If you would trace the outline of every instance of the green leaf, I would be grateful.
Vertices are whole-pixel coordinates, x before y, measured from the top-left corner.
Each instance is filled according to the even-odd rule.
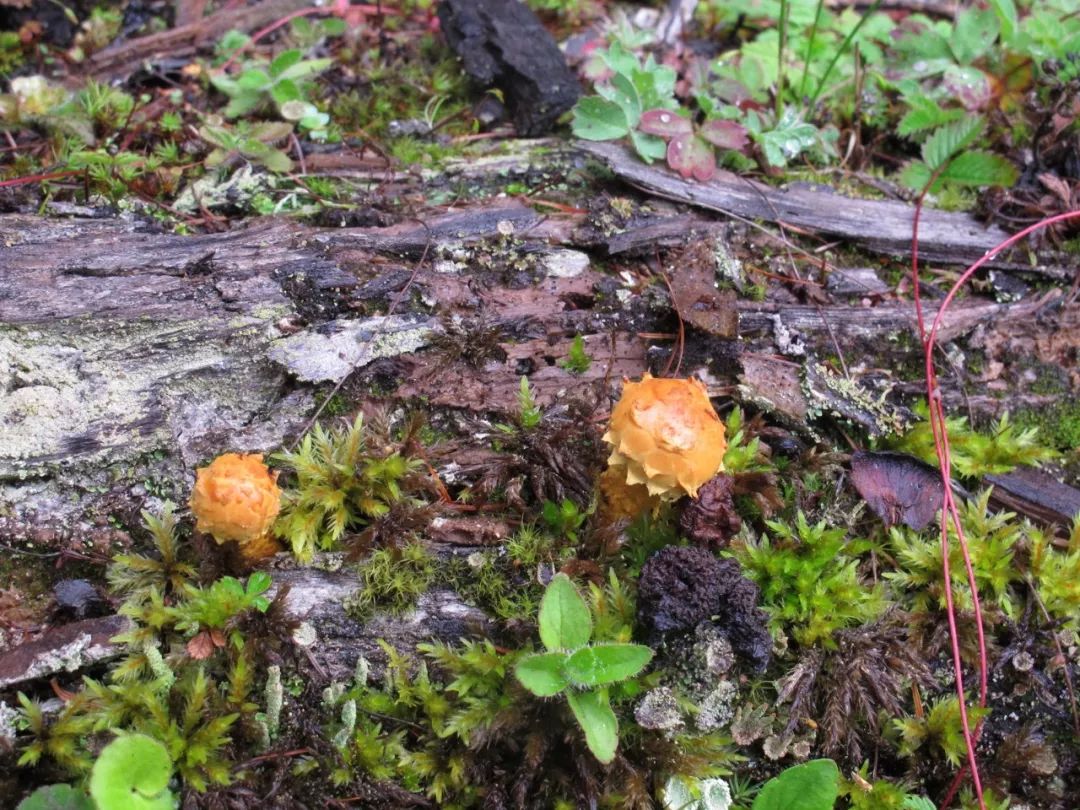
[[[244,71],[235,82],[236,88],[240,91],[259,91],[270,86],[273,82],[269,75],[264,71],[260,69],[250,69]],[[223,88],[223,84],[219,84],[219,89]]]
[[[952,157],[975,141],[982,133],[985,122],[981,116],[973,116],[954,121],[936,130],[924,144],[921,151],[923,160],[932,171],[941,167]]]
[[[666,154],[667,146],[662,138],[644,133],[638,129],[630,130],[631,142],[640,157],[647,163],[664,158]]]
[[[651,660],[653,652],[648,646],[632,644],[617,644],[613,643],[582,648],[570,656],[565,665],[565,675],[576,684],[583,686],[596,686],[609,684],[625,680],[639,673]]]
[[[515,675],[525,688],[537,696],[548,697],[558,694],[569,686],[569,681],[562,671],[568,657],[562,651],[524,656],[515,667]]]
[[[901,119],[897,127],[897,132],[900,136],[904,137],[934,129],[942,125],[961,118],[965,115],[964,111],[959,109],[943,109],[933,100],[925,96],[917,95],[905,99],[909,105],[909,109]]]
[[[572,130],[575,136],[588,140],[599,141],[618,139],[627,135],[630,130],[625,114],[619,104],[596,96],[589,96],[579,100],[573,109]]]
[[[1000,25],[1002,39],[1007,41],[1011,39],[1016,32],[1018,21],[1018,15],[1014,0],[990,0],[990,5],[997,17]]]
[[[302,58],[302,54],[300,50],[295,48],[284,51],[274,58],[270,65],[270,73],[275,77],[281,76],[285,71],[299,63]]]
[[[932,173],[928,166],[921,161],[916,160],[908,163],[901,172],[898,177],[898,181],[907,188],[921,193],[930,180]]]
[[[837,800],[839,789],[839,771],[835,763],[828,759],[819,759],[789,768],[766,783],[752,805],[752,810],[821,810],[832,810]]]
[[[571,692],[567,694],[568,702],[579,724],[584,731],[588,747],[600,762],[606,764],[613,760],[618,745],[618,721],[610,706],[606,691],[601,689],[584,692]]]
[[[94,810],[94,806],[86,794],[66,784],[57,784],[39,788],[19,803],[16,810]]]
[[[538,618],[540,638],[549,651],[574,650],[587,644],[592,632],[592,621],[589,608],[576,587],[567,575],[562,573],[556,574],[549,584],[541,601]]]
[[[1017,181],[1018,173],[1014,165],[1004,157],[980,150],[964,152],[954,157],[943,172],[939,176],[939,180],[969,186],[978,187],[993,186],[1010,187]]]
[[[968,65],[990,52],[1000,33],[1000,24],[996,13],[989,9],[967,8],[959,13],[949,45],[959,65]]]
[[[934,803],[925,797],[913,795],[907,795],[902,805],[902,810],[936,810]]]
[[[280,80],[297,80],[304,79],[322,72],[329,68],[332,64],[332,60],[328,58],[308,60],[294,64],[275,76]]]
[[[89,785],[90,795],[99,807],[111,810],[172,810],[176,800],[168,787],[172,772],[172,762],[164,746],[153,738],[138,733],[118,737],[103,749],[92,770]]]
[[[642,115],[642,105],[637,91],[630,79],[621,74],[617,74],[611,80],[612,92],[609,99],[619,105],[624,114],[626,122],[629,128],[636,127]]]
[[[271,95],[275,102],[280,106],[292,101],[303,101],[302,94],[298,86],[292,80],[284,79],[275,84],[271,91]]]

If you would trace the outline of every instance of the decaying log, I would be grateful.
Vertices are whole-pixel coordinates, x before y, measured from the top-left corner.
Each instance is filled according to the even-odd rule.
[[[793,226],[797,228],[840,237],[875,252],[893,256],[911,254],[913,206],[899,201],[851,199],[824,187],[791,187],[780,189],[726,172],[719,172],[710,182],[702,183],[683,179],[669,169],[645,164],[626,147],[610,142],[580,142],[578,148],[604,162],[620,179],[651,194],[709,210]],[[1010,235],[997,226],[986,226],[967,214],[925,209],[920,221],[919,252],[924,261],[966,265],[981,257]],[[1063,260],[1041,255],[1039,263],[1031,262],[1026,248],[995,256],[987,266],[1003,269],[1024,271],[1057,279],[1069,278],[1071,274]]]
[[[307,626],[297,633],[297,641],[307,647],[310,661],[327,681],[349,681],[359,655],[368,659],[376,678],[387,660],[380,640],[403,653],[413,653],[418,643],[435,639],[450,642],[485,633],[490,619],[481,611],[462,602],[454,592],[440,587],[422,595],[413,610],[401,616],[378,614],[364,623],[350,617],[344,606],[361,585],[355,573],[350,571],[330,572],[316,568],[294,568],[289,560],[272,572],[274,583],[269,595],[288,585],[287,614]],[[78,680],[72,674],[122,656],[125,646],[110,641],[131,626],[127,617],[112,615],[54,626],[39,637],[0,654],[0,691],[56,676]]]
[[[514,406],[520,375],[527,374],[545,405],[573,386],[603,400],[603,388],[646,367],[650,347],[666,352],[671,341],[636,334],[647,322],[673,325],[665,294],[621,289],[621,281],[592,267],[586,254],[551,246],[551,239],[575,246],[575,231],[518,203],[461,210],[384,228],[318,229],[270,219],[228,233],[183,237],[159,233],[132,219],[44,219],[19,215],[0,217],[0,493],[0,506],[9,521],[57,523],[74,532],[101,493],[136,499],[165,482],[182,491],[194,465],[224,448],[268,452],[301,428],[314,406],[312,390],[304,381],[338,382],[357,364],[393,357],[387,371],[401,384],[394,398],[426,397],[431,404],[499,412]],[[913,333],[912,313],[899,303],[860,308],[740,301],[739,331],[756,353],[778,352],[802,363],[799,353],[830,352],[833,339],[872,349]],[[453,316],[502,329],[503,359],[454,370],[455,386],[446,385],[447,360],[419,349]],[[980,301],[954,306],[943,325],[947,340],[976,327],[988,334],[1035,322],[1044,300],[1007,305]],[[573,335],[582,334],[594,363],[578,377],[560,367]],[[401,304],[393,319],[363,318],[357,310]],[[403,295],[418,296],[421,312],[405,313]],[[514,260],[497,265],[508,250]]]

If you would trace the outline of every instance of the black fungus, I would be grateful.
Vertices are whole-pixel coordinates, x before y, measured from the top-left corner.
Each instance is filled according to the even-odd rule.
[[[734,651],[757,671],[763,671],[768,663],[772,645],[765,614],[758,607],[760,592],[754,583],[743,576],[739,564],[733,560],[720,560],[705,549],[673,546],[662,549],[645,564],[638,585],[638,619],[652,636],[692,630],[703,621],[713,621],[727,635]]]

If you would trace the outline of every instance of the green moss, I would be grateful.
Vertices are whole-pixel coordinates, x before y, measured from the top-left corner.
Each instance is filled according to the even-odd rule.
[[[1061,452],[1069,453],[1080,447],[1080,401],[1072,400],[1065,400],[1038,410],[1031,409],[1020,411],[1016,414],[1014,422],[1019,430],[1037,429],[1039,434],[1046,443]]]
[[[411,609],[421,595],[430,589],[436,580],[437,564],[435,559],[420,541],[413,541],[399,548],[377,549],[359,565],[358,572],[362,586],[345,603],[346,612],[357,621],[365,621],[378,611],[399,615]]]

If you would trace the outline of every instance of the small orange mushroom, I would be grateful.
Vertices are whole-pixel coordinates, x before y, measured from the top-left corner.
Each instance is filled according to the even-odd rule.
[[[625,470],[625,479],[628,485],[645,485],[649,494],[672,502],[685,494],[696,497],[698,489],[720,471],[726,449],[725,430],[708,397],[704,385],[696,379],[654,378],[647,372],[640,382],[624,381],[623,395],[613,410],[609,428],[602,438],[614,447],[608,461],[610,466]]]
[[[276,483],[277,473],[269,470],[260,454],[246,454],[227,453],[218,457],[207,466],[197,470],[197,478],[189,503],[196,520],[196,530],[211,534],[219,544],[235,540],[245,560],[252,563],[272,555],[281,548],[270,532],[279,512],[281,492]]]

